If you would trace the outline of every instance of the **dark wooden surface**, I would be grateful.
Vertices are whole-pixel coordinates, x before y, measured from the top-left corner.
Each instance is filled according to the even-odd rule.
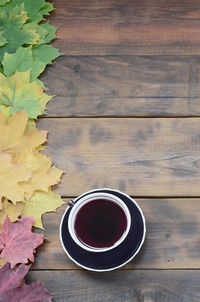
[[[200,269],[200,263],[199,259],[200,255],[200,221],[199,217],[200,213],[200,199],[195,198],[157,199],[137,199],[136,200],[143,210],[146,218],[147,226],[147,234],[145,243],[141,251],[135,259],[124,267],[122,269],[182,269]],[[58,211],[57,216],[53,213],[46,214],[44,218],[44,226],[46,230],[46,241],[38,250],[33,269],[59,269],[79,269],[65,254],[60,245],[59,238],[59,225],[61,217],[66,206],[64,204]]]
[[[147,223],[147,235],[145,243],[139,255],[129,264],[117,271],[101,274],[84,271],[71,262],[64,253],[59,242],[59,222],[67,204],[61,207],[57,214],[51,213],[45,215],[44,221],[46,241],[38,250],[34,265],[28,276],[29,281],[42,281],[53,295],[53,301],[87,302],[196,302],[200,301],[200,61],[200,0],[194,0],[70,0],[55,0],[57,9],[50,18],[52,23],[60,27],[58,31],[59,39],[53,42],[65,54],[49,67],[41,77],[51,93],[57,95],[48,106],[48,116],[41,118],[38,123],[39,128],[49,131],[48,144],[45,153],[51,155],[54,163],[65,171],[61,184],[54,189],[67,200],[93,188],[110,187],[122,190],[135,198],[144,212]]]
[[[60,47],[63,53],[67,55],[94,54],[106,55],[111,54],[119,54],[123,55],[132,54],[143,54],[147,55],[154,54],[160,55],[169,54],[173,54],[200,55],[199,19],[200,5],[198,0],[178,0],[142,0],[135,1],[131,0],[91,1],[73,0],[75,1],[57,0],[56,3],[58,8],[53,18],[54,23],[59,26],[62,25],[59,31],[60,40],[57,40],[55,44]]]
[[[45,152],[46,154],[50,154],[58,167],[62,167],[65,172],[62,179],[62,183],[55,190],[63,196],[75,196],[93,188],[110,187],[122,190],[133,196],[200,196],[200,122],[199,118],[118,118],[46,118],[39,121],[38,126],[49,131],[48,141],[49,145]]]
[[[95,274],[91,272],[67,270],[69,271],[36,271],[31,274],[28,281],[35,281],[42,280],[51,291],[54,297],[54,301],[65,302],[103,302],[101,301],[112,302],[114,301],[119,302],[166,302],[199,302],[200,298],[199,283],[199,271],[190,270],[184,271],[184,277],[182,271],[170,270],[147,270],[119,271]]]
[[[192,56],[118,56],[62,56],[48,69],[42,77],[46,85],[56,97],[48,104],[48,112],[49,116],[112,116],[146,116],[150,117],[171,116],[200,116],[200,57]]]

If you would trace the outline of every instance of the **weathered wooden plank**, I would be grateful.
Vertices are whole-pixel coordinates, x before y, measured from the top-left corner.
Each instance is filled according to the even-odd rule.
[[[54,163],[65,171],[62,182],[55,190],[64,196],[76,196],[83,192],[93,188],[106,187],[110,187],[126,191],[129,195],[142,196],[200,196],[200,189],[199,152],[200,148],[199,123],[199,118],[172,118],[168,119],[164,118],[92,118],[86,118],[82,119],[72,118],[45,118],[38,121],[38,126],[49,131],[48,142],[48,148],[44,152],[52,156]]]
[[[119,24],[123,25],[132,24],[150,24],[156,21],[158,23],[162,20],[167,23],[176,23],[177,26],[184,25],[183,22],[194,24],[199,22],[199,15],[200,7],[199,2],[193,1],[184,5],[183,3],[171,3],[174,1],[170,1],[170,8],[168,3],[160,3],[163,1],[153,1],[153,3],[148,2],[142,3],[137,3],[137,1],[116,1],[96,2],[91,3],[87,0],[85,3],[81,0],[78,4],[73,1],[59,1],[55,4],[57,10],[51,15],[51,19],[58,23],[59,20],[61,24],[78,22],[85,23],[93,23]]]
[[[200,8],[200,5],[198,0],[170,0],[170,7],[169,6],[169,0],[147,0],[149,1],[143,0],[137,0],[131,1],[127,0],[123,0],[123,2],[120,0],[95,0],[97,1],[89,0],[73,0],[69,1],[63,0],[54,0],[54,3],[56,8],[63,7],[76,7],[74,8],[83,7],[91,7],[97,9],[104,7],[114,7],[112,6],[127,8],[125,7],[145,8],[147,9],[153,7],[151,8],[171,8],[173,10],[174,8],[183,9],[181,10],[188,9],[186,10],[193,9],[191,8],[196,9]]]
[[[140,56],[133,56],[79,57],[68,57],[64,56],[55,61],[52,67],[49,67],[41,78],[50,90],[49,92],[57,96],[48,104],[48,115],[53,116],[142,116],[195,116],[200,115],[200,82],[199,78],[200,70],[200,57],[148,56],[149,57]]]
[[[147,235],[145,243],[138,256],[130,263],[122,269],[140,268],[141,269],[175,269],[182,268],[187,269],[196,268],[200,269],[200,219],[200,199],[137,199],[138,204],[140,205],[146,218],[147,230]],[[78,269],[79,267],[75,265],[68,258],[63,251],[59,239],[59,226],[61,217],[66,207],[66,205],[59,209],[57,214],[53,213],[44,215],[44,225],[46,230],[45,234],[47,241],[39,249],[38,247],[33,269]]]
[[[58,96],[67,97],[71,96],[110,97],[176,97],[200,97],[199,78],[198,72],[200,69],[200,56],[189,57],[183,56],[109,56],[102,57],[100,56],[88,56],[72,57],[62,56],[55,61],[54,65],[47,69],[46,75],[41,78],[49,88]]]
[[[99,96],[90,96],[86,97],[68,96],[64,97],[60,96],[56,96],[48,105],[47,115],[51,117],[183,117],[200,116],[200,98],[161,98],[163,97],[155,98],[131,98]]]
[[[59,39],[55,41],[55,45],[61,49],[61,51],[67,55],[72,55],[86,54],[91,55],[98,54],[102,55],[109,54],[177,54],[200,54],[200,31],[199,27],[200,23],[199,17],[200,7],[198,1],[184,1],[184,3],[172,1],[168,2],[166,1],[116,1],[98,1],[93,3],[90,1],[61,1],[57,0],[54,5],[58,8],[52,17],[52,21],[55,25],[60,26],[58,32]]]
[[[119,271],[99,274],[90,272],[66,271],[37,271],[29,273],[28,281],[33,282],[41,280],[52,294],[55,302],[57,301],[80,302],[110,302],[114,301],[119,302],[142,302],[168,301],[179,302],[199,302],[200,296],[199,278],[200,276],[199,271],[191,270],[183,271],[149,271]]]

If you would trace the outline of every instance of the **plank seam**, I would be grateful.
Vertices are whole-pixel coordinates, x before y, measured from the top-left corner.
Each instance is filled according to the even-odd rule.
[[[129,116],[131,115],[117,116],[108,115],[104,116],[63,116],[55,115],[57,116],[52,115],[53,116],[49,115],[45,116],[41,116],[40,119],[52,119],[56,118],[63,119],[86,119],[84,118],[91,119],[108,119],[106,118],[119,119],[126,118],[139,119],[143,118],[150,119],[161,119],[159,118],[166,119],[171,119],[175,118],[182,119],[189,119],[200,118],[200,115],[191,116],[187,115],[186,116],[182,115],[164,116],[161,115],[157,116],[150,116],[146,115],[140,116]]]
[[[71,57],[72,58],[83,57],[87,58],[94,57],[102,57],[100,58],[107,57],[176,57],[180,58],[189,57],[195,57],[199,58],[200,56],[200,50],[198,54],[181,54],[181,55],[176,53],[172,54],[140,54],[142,53],[128,54],[125,53],[121,54],[111,53],[103,55],[101,54],[91,54],[83,55],[82,53],[74,55],[66,54],[62,54],[62,57],[67,57],[67,58]],[[54,47],[61,47],[58,45]]]
[[[127,268],[125,269],[119,269],[116,271],[200,271],[200,268],[171,268],[167,269],[159,268],[150,268],[132,269]],[[30,271],[47,271],[45,272],[52,271],[85,271],[84,269],[74,268],[75,269],[70,268],[68,269],[30,269]]]
[[[134,198],[141,199],[200,199],[200,196],[147,196],[129,195],[130,197],[134,199]],[[65,196],[60,196],[64,199],[73,199],[79,196],[80,195],[74,196],[67,196],[63,195]]]

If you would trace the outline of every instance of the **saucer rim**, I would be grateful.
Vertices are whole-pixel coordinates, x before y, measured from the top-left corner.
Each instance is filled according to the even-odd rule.
[[[115,267],[104,269],[96,269],[85,266],[75,260],[68,252],[63,242],[62,235],[62,229],[63,221],[67,212],[70,208],[70,205],[68,205],[65,211],[62,216],[60,223],[59,232],[60,241],[63,249],[69,258],[77,265],[89,271],[102,272],[111,271],[122,267],[131,261],[139,252],[144,242],[146,235],[146,223],[144,215],[140,207],[134,199],[132,198],[127,194],[119,190],[108,188],[102,188],[98,189],[95,189],[85,192],[74,199],[73,202],[74,203],[79,199],[84,196],[88,194],[92,193],[96,191],[101,192],[105,190],[118,193],[123,195],[130,199],[135,205],[138,209],[141,215],[143,223],[143,234],[142,239],[139,246],[133,255],[127,260],[121,264]]]

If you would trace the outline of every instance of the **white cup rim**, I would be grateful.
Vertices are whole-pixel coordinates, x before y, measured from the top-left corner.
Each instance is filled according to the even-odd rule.
[[[73,204],[71,211],[68,218],[68,226],[69,232],[73,240],[82,248],[88,251],[93,252],[105,252],[117,247],[118,246],[124,241],[128,234],[130,229],[131,223],[131,216],[128,208],[124,202],[118,197],[112,194],[107,193],[103,192],[95,192],[88,195],[82,197],[77,201]],[[112,246],[108,247],[100,248],[92,247],[88,246],[80,241],[76,234],[74,226],[75,222],[76,216],[81,207],[86,204],[93,200],[97,200],[95,199],[105,199],[115,203],[122,208],[126,216],[127,222],[127,226],[125,231],[122,235]]]

